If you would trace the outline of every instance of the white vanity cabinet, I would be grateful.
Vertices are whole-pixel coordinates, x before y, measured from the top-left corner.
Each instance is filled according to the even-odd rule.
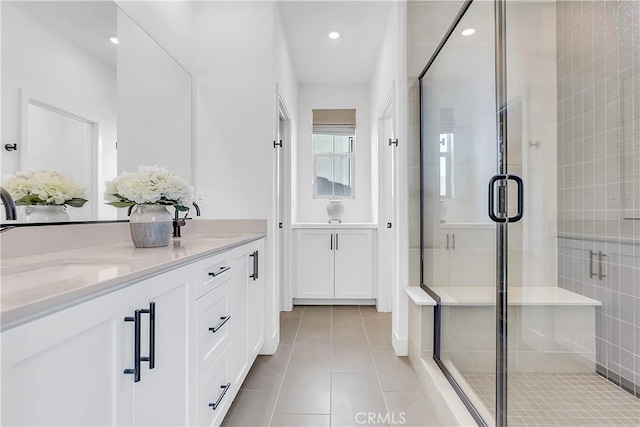
[[[264,289],[261,275],[264,243],[261,239],[141,280],[123,288],[2,332],[2,425],[132,425],[136,426],[219,425],[231,404],[264,342]]]
[[[127,288],[30,322],[2,333],[2,425],[20,425],[27,426],[48,425],[71,426],[106,425],[132,425],[134,383],[131,375],[122,374],[125,368],[133,368],[133,327],[123,319],[132,315],[133,289]]]
[[[2,373],[3,425],[186,425],[188,421],[187,389],[188,381],[189,292],[194,281],[193,269],[187,266],[147,279],[127,288],[67,309],[2,333],[3,358]],[[137,363],[135,349],[138,344],[140,349]]]
[[[157,276],[138,283],[133,287],[134,297],[133,309],[151,311],[141,313],[141,331],[140,336],[141,356],[154,359],[141,362],[141,381],[134,383],[134,407],[133,426],[163,426],[186,425],[188,421],[188,406],[186,397],[188,392],[189,344],[189,325],[190,293],[195,280],[193,267],[187,266]],[[133,362],[134,354],[133,350],[129,356]],[[134,329],[133,323],[129,326]],[[153,315],[154,321],[150,322]]]
[[[295,230],[296,276],[296,298],[307,299],[326,299],[330,298],[343,299],[374,298],[373,284],[373,231],[369,229],[350,229],[346,228],[326,229],[300,229]]]

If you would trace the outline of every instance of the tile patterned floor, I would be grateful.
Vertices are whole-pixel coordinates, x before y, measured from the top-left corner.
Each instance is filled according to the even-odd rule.
[[[296,306],[292,312],[283,312],[281,316],[281,341],[277,353],[272,356],[259,356],[222,424],[229,427],[234,426],[345,426],[401,424],[405,426],[447,426],[449,417],[443,408],[434,407],[418,381],[415,373],[406,357],[396,357],[391,346],[391,318],[389,313],[378,313],[373,306]],[[369,413],[382,417],[368,422]]]
[[[623,390],[597,374],[514,373],[509,375],[509,426],[640,426],[640,399]],[[463,377],[488,409],[494,408],[495,390],[495,375],[488,373],[463,373]]]

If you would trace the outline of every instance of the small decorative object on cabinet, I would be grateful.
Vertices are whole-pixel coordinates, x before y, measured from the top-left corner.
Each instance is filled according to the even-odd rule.
[[[81,207],[87,202],[84,189],[68,177],[53,171],[41,170],[33,171],[19,171],[14,175],[10,175],[4,178],[3,187],[11,194],[17,206],[26,206],[26,222],[60,222],[69,221],[69,216],[66,210],[66,206]]]
[[[130,220],[130,229],[134,245],[139,248],[168,246],[171,236],[173,219],[171,214],[166,210],[166,206],[172,206],[179,211],[187,211],[193,203],[194,197],[194,188],[184,179],[162,167],[141,165],[136,172],[122,172],[115,180],[106,182],[106,190],[104,195],[107,203],[116,207],[129,207],[137,205],[135,213]]]
[[[329,216],[329,223],[335,222],[340,223],[344,210],[344,206],[341,199],[337,197],[331,197],[327,205],[327,212]]]

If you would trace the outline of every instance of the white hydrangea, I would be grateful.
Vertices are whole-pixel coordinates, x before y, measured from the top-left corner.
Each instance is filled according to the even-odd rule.
[[[113,180],[106,182],[106,190],[104,196],[108,203],[118,207],[123,207],[140,204],[151,204],[174,205],[180,208],[188,208],[194,202],[194,188],[186,180],[162,167],[141,165],[136,173],[124,171]]]
[[[80,207],[87,202],[84,188],[66,176],[54,171],[44,170],[33,170],[31,171],[19,171],[14,175],[8,175],[3,178],[3,187],[11,194],[15,201],[16,205],[66,205],[76,207]]]

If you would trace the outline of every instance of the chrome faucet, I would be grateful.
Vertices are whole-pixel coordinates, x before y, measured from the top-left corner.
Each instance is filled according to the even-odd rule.
[[[8,191],[0,186],[0,194],[2,202],[4,206],[6,220],[16,220],[17,216],[15,203],[12,197]]]
[[[186,225],[185,221],[188,214],[188,211],[184,218],[180,218],[178,209],[175,209],[175,215],[173,223],[173,238],[181,238],[181,227]],[[201,215],[200,209],[197,203],[193,202],[193,206],[195,207],[196,213],[196,217]]]

